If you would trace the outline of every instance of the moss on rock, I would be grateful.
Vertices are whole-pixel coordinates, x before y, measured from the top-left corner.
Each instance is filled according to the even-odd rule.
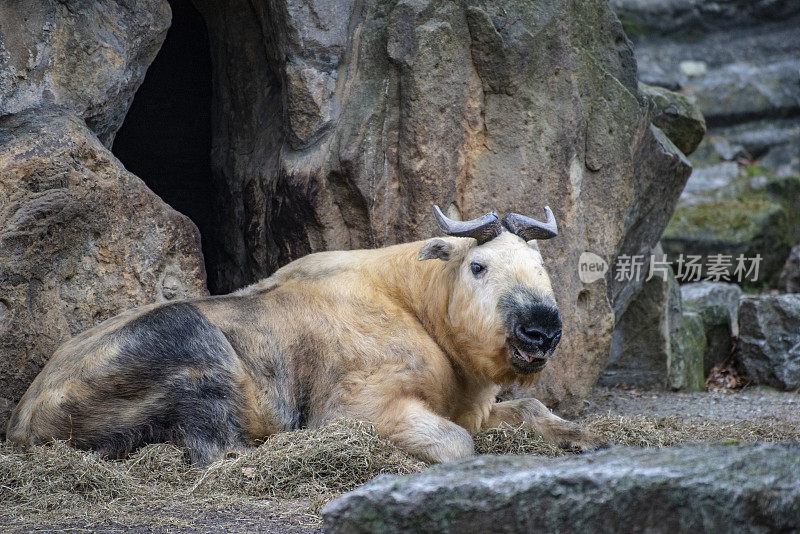
[[[701,391],[705,390],[704,355],[706,348],[706,337],[702,319],[696,311],[683,311],[681,329],[672,332],[670,343],[670,356],[667,373],[669,387],[674,390],[689,391]]]
[[[733,273],[736,263],[736,257],[741,254],[750,259],[761,255],[758,280],[745,279],[741,281],[744,286],[755,287],[771,286],[775,284],[781,268],[793,244],[800,240],[800,176],[773,178],[761,165],[742,166],[739,177],[724,187],[704,192],[700,198],[696,193],[691,201],[682,200],[671,218],[663,237],[663,245],[670,258],[675,259],[679,254],[690,255],[700,255],[707,259],[710,255],[723,254],[732,256],[733,267],[728,271],[734,281]]]

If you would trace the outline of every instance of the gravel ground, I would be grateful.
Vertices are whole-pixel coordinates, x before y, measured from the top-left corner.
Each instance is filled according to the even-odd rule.
[[[680,393],[639,390],[626,390],[610,388],[596,388],[587,401],[582,417],[607,414],[622,415],[638,415],[654,417],[676,417],[682,419],[700,419],[726,421],[770,419],[783,421],[790,424],[800,424],[800,394],[793,392],[781,392],[766,388],[754,387],[731,393],[714,392]]]
[[[290,511],[276,509],[272,502],[268,501],[246,503],[231,509],[198,511],[192,506],[187,506],[179,501],[174,501],[173,517],[183,521],[190,521],[195,526],[188,528],[130,526],[118,523],[98,524],[93,523],[89,525],[73,522],[57,526],[27,525],[0,525],[0,532],[10,534],[80,533],[107,534],[212,534],[216,533],[269,534],[322,534],[321,525],[315,520],[300,512],[294,514]]]

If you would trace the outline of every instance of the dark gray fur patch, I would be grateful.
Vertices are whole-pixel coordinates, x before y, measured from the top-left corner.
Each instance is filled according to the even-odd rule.
[[[452,243],[446,241],[443,239],[435,238],[426,242],[421,248],[418,254],[418,260],[421,261],[432,259],[439,259],[443,261],[448,261],[450,258],[454,247],[453,247]]]
[[[295,382],[287,362],[285,345],[278,343],[277,336],[269,332],[259,332],[257,338],[244,326],[224,332],[226,337],[247,368],[251,369],[255,374],[265,379],[272,390],[268,396],[274,416],[282,425],[285,430],[299,429],[301,416],[293,392]]]
[[[190,303],[177,303],[155,309],[133,320],[109,335],[116,338],[119,353],[109,362],[108,372],[86,379],[93,393],[87,398],[70,399],[63,408],[70,416],[75,446],[100,450],[111,457],[122,457],[138,447],[149,443],[170,442],[186,446],[193,461],[203,464],[214,460],[226,450],[241,443],[241,424],[237,413],[243,401],[227,368],[234,355],[223,333]],[[127,421],[103,421],[100,432],[96,431],[98,418],[120,412],[131,404],[140,406],[148,412],[139,414],[139,423],[126,427]]]

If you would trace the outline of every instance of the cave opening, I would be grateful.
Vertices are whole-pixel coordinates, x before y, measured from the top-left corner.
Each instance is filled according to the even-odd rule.
[[[112,151],[128,170],[142,179],[151,189],[176,210],[188,216],[198,227],[202,237],[202,248],[208,272],[215,256],[213,234],[217,210],[215,190],[212,179],[211,158],[212,127],[211,120],[212,90],[212,71],[209,36],[205,21],[190,0],[168,0],[172,10],[172,23],[161,49],[150,67],[114,140]],[[213,280],[209,276],[209,289],[214,293]]]

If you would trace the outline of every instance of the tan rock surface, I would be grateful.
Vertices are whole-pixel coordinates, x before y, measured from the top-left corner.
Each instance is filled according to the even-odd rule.
[[[78,117],[63,108],[45,108],[0,118],[0,396],[16,402],[55,349],[70,337],[110,317],[142,304],[207,294],[199,233],[191,221],[165,204],[140,179],[126,171]]]

